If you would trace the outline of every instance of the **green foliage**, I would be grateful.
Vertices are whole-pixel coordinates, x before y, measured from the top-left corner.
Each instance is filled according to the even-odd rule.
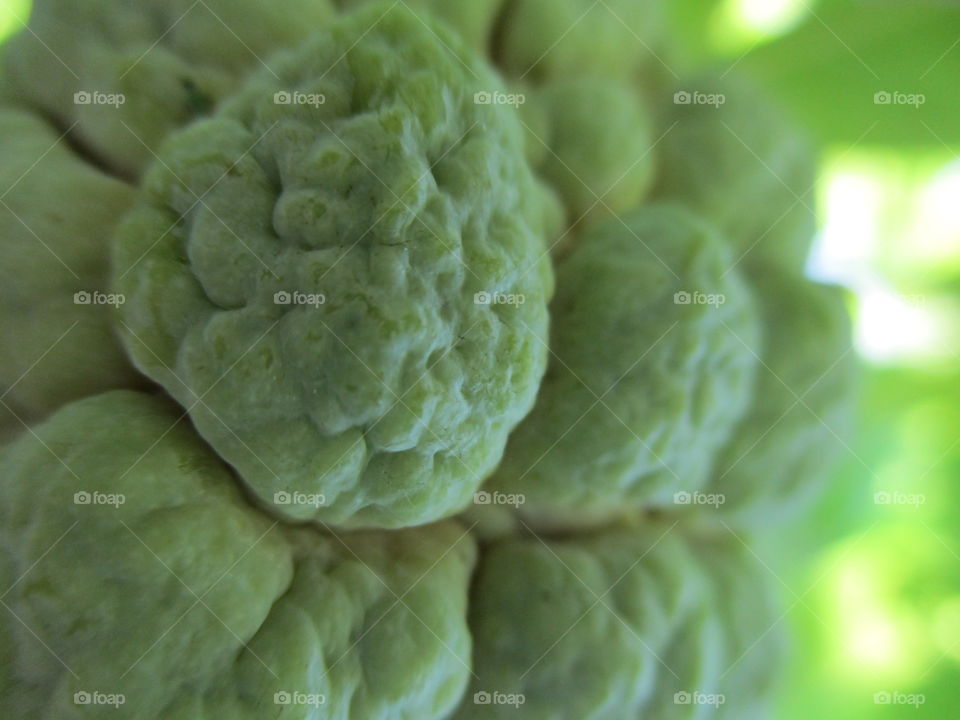
[[[858,0],[826,0],[812,9],[803,23],[787,35],[756,49],[743,60],[743,69],[761,79],[772,92],[785,103],[802,125],[821,142],[881,144],[940,147],[960,140],[956,118],[960,110],[960,95],[956,90],[956,79],[960,74],[960,50],[956,43],[960,10],[952,2],[878,2],[867,4]],[[911,104],[875,104],[876,93],[924,94],[925,102],[918,107]]]

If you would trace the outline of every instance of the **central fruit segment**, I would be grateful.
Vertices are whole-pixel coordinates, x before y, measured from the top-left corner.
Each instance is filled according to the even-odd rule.
[[[552,285],[544,240],[545,194],[523,159],[521,128],[512,108],[481,101],[499,81],[455,39],[399,7],[375,6],[337,21],[297,50],[276,57],[213,117],[172,136],[146,179],[142,200],[118,233],[115,256],[116,281],[128,299],[122,313],[125,341],[139,367],[185,405],[199,431],[239,473],[260,499],[288,518],[393,527],[427,522],[459,511],[500,459],[507,435],[532,405],[546,362],[547,303]]]

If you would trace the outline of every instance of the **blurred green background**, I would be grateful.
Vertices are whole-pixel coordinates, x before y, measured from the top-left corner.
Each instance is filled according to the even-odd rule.
[[[784,544],[795,560],[769,565],[781,584],[786,611],[783,621],[793,627],[794,654],[778,715],[783,720],[885,718],[960,718],[960,487],[960,281],[960,8],[960,3],[943,0],[693,0],[676,4],[676,19],[689,51],[704,60],[756,76],[785,104],[818,142],[822,156],[817,191],[822,226],[808,270],[811,275],[848,286],[855,296],[856,345],[865,367],[856,438],[846,448],[844,464],[814,513],[797,527],[783,530]],[[877,92],[921,96],[914,104],[876,104]]]
[[[783,720],[883,718],[960,717],[960,486],[953,480],[960,476],[960,155],[960,3],[948,0],[684,0],[669,3],[679,38],[688,57],[756,76],[803,124],[819,143],[822,169],[817,188],[822,230],[808,268],[811,276],[847,285],[855,296],[856,344],[865,368],[857,438],[846,447],[845,463],[814,513],[795,528],[784,528],[782,548],[771,548],[770,570],[781,583],[785,605],[784,622],[792,626],[795,650],[778,715]],[[0,39],[19,28],[29,13],[29,0],[0,0]],[[878,92],[923,97],[912,104],[876,103]]]

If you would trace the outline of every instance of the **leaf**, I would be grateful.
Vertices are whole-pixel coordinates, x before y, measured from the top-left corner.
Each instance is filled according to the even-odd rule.
[[[955,88],[960,72],[960,6],[943,0],[898,3],[893,0],[831,0],[809,8],[809,17],[780,40],[756,48],[738,64],[763,81],[819,140],[826,142],[943,147],[960,141],[960,95]]]

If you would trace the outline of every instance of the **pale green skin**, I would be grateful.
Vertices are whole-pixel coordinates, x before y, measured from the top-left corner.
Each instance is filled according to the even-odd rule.
[[[554,189],[563,201],[569,225],[585,226],[640,206],[653,180],[652,122],[640,97],[627,80],[604,76],[585,76],[552,80],[532,92],[528,101],[539,106],[534,112],[539,114],[531,123],[525,122],[529,142],[540,159],[536,170]]]
[[[801,132],[790,123],[765,95],[746,83],[704,75],[685,79],[680,86],[687,92],[724,93],[727,101],[718,109],[708,105],[672,105],[663,121],[663,137],[656,147],[658,171],[655,197],[686,203],[713,222],[730,239],[738,265],[748,273],[773,266],[801,274],[816,230],[815,205],[816,153]],[[663,103],[672,102],[672,98],[663,97]]]
[[[554,251],[567,246],[584,225],[640,206],[652,182],[655,154],[652,150],[652,119],[633,77],[643,54],[649,62],[653,58],[642,42],[660,29],[654,2],[611,2],[609,11],[599,6],[589,11],[592,0],[505,3],[500,0],[476,2],[451,2],[447,0],[415,0],[407,4],[446,23],[473,47],[488,55],[508,77],[515,76],[509,93],[522,96],[519,110],[527,137],[525,152],[537,171],[562,201]],[[528,53],[533,46],[546,53],[541,63],[551,72],[515,72],[519,59],[511,52]],[[368,4],[370,0],[345,0],[339,4],[345,8]],[[551,33],[564,38],[557,44]],[[494,35],[499,27],[503,36]]]
[[[648,67],[659,68],[660,64],[656,59],[665,29],[661,4],[652,0],[605,0],[599,3],[592,0],[512,0],[505,4],[499,23],[502,33],[493,39],[493,53],[496,63],[508,76],[539,83],[548,79],[567,78],[581,75],[632,76]]]
[[[773,526],[802,511],[823,487],[835,465],[847,451],[856,396],[857,357],[852,345],[852,328],[841,288],[818,284],[771,269],[751,281],[763,318],[763,340],[754,348],[761,360],[753,403],[717,460],[710,492],[725,494],[724,514],[744,524]]]
[[[725,442],[750,401],[756,359],[749,349],[757,343],[757,315],[747,289],[735,271],[725,274],[733,262],[723,239],[698,218],[679,206],[653,205],[604,224],[584,236],[574,251],[558,264],[557,295],[552,304],[551,362],[534,409],[511,436],[503,461],[489,483],[491,488],[526,496],[520,512],[540,523],[594,523],[629,508],[672,505],[674,492],[699,490],[707,482],[714,454]],[[726,295],[723,305],[674,304],[674,294],[680,291]]]
[[[0,250],[4,260],[0,265],[0,365],[1,425],[19,429],[69,401],[116,387],[134,387],[139,378],[123,351],[113,329],[113,306],[74,303],[74,294],[79,291],[108,293],[109,238],[122,213],[132,205],[134,189],[105,175],[76,156],[58,132],[37,116],[9,108],[0,111]]]
[[[429,522],[461,510],[500,459],[507,435],[532,406],[546,363],[547,300],[553,284],[543,230],[544,194],[522,157],[522,129],[507,106],[474,104],[474,93],[497,81],[471,53],[399,6],[383,16],[383,5],[342,18],[299,50],[274,58],[279,79],[261,73],[215,117],[173,136],[146,180],[142,200],[118,233],[115,248],[116,285],[129,299],[122,309],[126,345],[136,365],[184,404],[201,434],[240,474],[260,500],[285,517],[352,525],[395,527]],[[277,90],[325,94],[326,102],[318,107],[274,104]],[[277,491],[324,494],[325,505],[273,505]],[[276,292],[324,294],[326,302],[320,306],[275,304]],[[475,303],[476,292],[524,295],[521,305]]]
[[[91,155],[120,173],[136,177],[152,160],[161,142],[170,132],[212,111],[218,100],[235,88],[241,78],[268,63],[272,51],[299,42],[314,29],[329,22],[335,13],[328,0],[206,0],[196,5],[193,0],[35,0],[28,30],[22,32],[8,45],[2,64],[13,91],[25,102],[43,111],[64,127],[75,126],[76,138]],[[79,91],[123,94],[127,101],[118,107],[105,104],[75,105],[74,94]]]
[[[411,9],[420,12],[426,21],[440,20],[458,33],[461,38],[474,49],[482,53],[488,50],[498,13],[506,0],[470,0],[466,1],[436,0],[405,0],[405,4]],[[333,0],[342,11],[349,11],[357,7],[371,4],[377,0]]]
[[[526,720],[675,720],[712,717],[761,718],[783,659],[782,638],[775,626],[779,611],[770,591],[771,577],[733,537],[688,538],[666,524],[646,522],[646,528],[614,529],[564,539],[506,538],[487,546],[476,572],[469,622],[475,639],[473,682],[454,718],[460,720],[522,717]],[[675,692],[724,693],[726,701],[715,714],[711,706],[674,703]],[[525,702],[517,709],[508,704],[475,704],[475,692],[523,694]]]
[[[551,346],[557,356],[532,416],[517,429],[491,488],[526,494],[521,510],[479,504],[454,521],[393,532],[294,527],[273,518],[391,527],[420,523],[457,511],[497,461],[508,433],[532,405],[547,357],[548,245],[602,194],[613,212],[639,204],[653,164],[633,164],[651,142],[646,110],[628,88],[648,52],[601,4],[551,48],[593,0],[454,3],[422,0],[473,48],[489,51],[529,102],[519,110],[473,106],[472,92],[499,88],[496,79],[425,13],[389,15],[323,77],[319,77],[391,4],[334,24],[327,38],[272,60],[266,51],[331,23],[329,5],[313,0],[299,12],[269,2],[206,3],[243,20],[229,23],[283,79],[264,71],[211,119],[177,135],[166,146],[116,244],[127,346],[137,363],[191,412],[158,397],[120,390],[70,404],[0,453],[0,577],[7,606],[0,615],[0,717],[62,719],[101,717],[172,720],[504,718],[613,720],[763,717],[783,653],[768,571],[706,511],[671,506],[676,490],[724,493],[723,522],[768,525],[817,489],[835,457],[850,403],[849,325],[838,292],[798,279],[810,232],[809,218],[793,212],[742,260],[754,297],[728,269],[794,197],[740,157],[744,147],[717,122],[723,116],[790,185],[806,180],[810,157],[771,120],[715,114],[683,124],[664,173],[676,196],[715,217],[732,237],[721,240],[687,211],[653,206],[622,218],[681,278],[674,278],[616,218],[594,228],[561,264]],[[20,95],[75,131],[88,153],[122,174],[137,175],[169,132],[205,113],[258,62],[218,21],[194,23],[188,18],[126,77],[128,104],[119,110],[73,106],[73,78],[24,35],[14,47]],[[73,288],[42,245],[16,227],[2,235],[6,287],[24,293],[17,310],[0,307],[14,336],[0,347],[0,373],[22,362],[66,318],[94,318],[80,348],[58,347],[6,397],[39,416],[71,399],[137,380],[113,343],[105,312],[71,304]],[[10,194],[44,240],[102,284],[104,231],[130,201],[130,190],[73,157],[61,143]],[[132,31],[147,4],[41,2],[34,29],[52,28],[57,50],[82,66],[82,81],[105,91],[160,33]],[[0,170],[16,179],[58,136],[23,114],[0,113],[0,143],[17,141]],[[654,48],[648,3],[606,0]],[[273,105],[272,92],[298,89],[328,96],[320,109]],[[317,309],[274,305],[274,291],[324,292],[328,301]],[[121,709],[74,705],[73,693],[82,690],[125,693]],[[678,289],[725,293],[722,309],[672,304]],[[276,490],[326,494],[326,506],[269,506]],[[523,306],[475,306],[471,297],[481,289],[526,294]],[[721,710],[673,702],[679,690],[726,694]],[[472,703],[478,691],[524,692],[521,708]],[[80,490],[125,494],[120,508],[73,504]],[[324,694],[321,707],[276,705],[275,692]],[[189,6],[157,3],[156,17],[169,25]],[[772,371],[800,394],[830,368],[801,406]],[[487,542],[473,582],[473,535]],[[661,506],[674,517],[659,522],[642,509]],[[36,288],[71,305],[39,304]],[[553,191],[533,182],[524,154]],[[527,534],[588,525],[580,534]],[[596,206],[584,224],[601,222],[609,210]],[[690,157],[707,158],[714,172],[704,175]],[[624,513],[634,524],[599,528]],[[241,472],[245,490],[217,452]],[[397,196],[441,237],[437,241]]]
[[[461,698],[469,676],[471,642],[466,623],[466,592],[475,552],[471,538],[455,523],[389,533],[371,532],[339,535],[285,528],[250,506],[219,459],[198,438],[172,402],[131,391],[116,391],[67,405],[45,423],[0,452],[0,565],[7,609],[0,617],[3,659],[0,665],[0,713],[4,718],[65,719],[97,717],[176,720],[211,718],[242,720],[321,717],[347,720],[443,718]],[[274,693],[284,691],[326,695],[319,715],[310,715],[310,705],[275,705]],[[127,701],[119,708],[73,704],[74,692],[124,693]],[[124,495],[123,504],[74,504],[74,493],[82,491]]]
[[[672,127],[658,147],[660,169],[655,196],[687,202],[715,221],[726,232],[739,269],[745,273],[762,314],[762,338],[751,348],[760,360],[752,405],[718,458],[707,492],[723,494],[725,501],[719,511],[726,521],[752,526],[775,525],[803,510],[822,488],[849,438],[857,372],[848,313],[840,290],[806,281],[801,275],[815,231],[814,204],[815,154],[802,136],[760,92],[746,84],[702,76],[683,82],[684,89],[726,93],[726,102],[719,110],[708,106],[677,105],[663,122]]]

